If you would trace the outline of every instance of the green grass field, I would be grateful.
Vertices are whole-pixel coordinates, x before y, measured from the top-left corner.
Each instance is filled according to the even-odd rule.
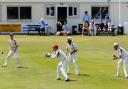
[[[128,79],[125,79],[124,76],[123,69],[121,69],[121,77],[114,77],[113,75],[115,74],[116,68],[116,61],[112,61],[112,55],[115,53],[112,47],[113,43],[117,42],[121,43],[122,47],[123,47],[128,50],[128,36],[114,36],[116,37],[108,36],[98,36],[94,37],[88,36],[74,36],[73,39],[76,43],[79,49],[78,62],[78,64],[81,75],[77,76],[75,76],[74,71],[74,66],[72,65],[71,73],[69,76],[71,80],[70,82],[64,82],[64,78],[62,76],[62,80],[59,81],[55,80],[56,76],[56,67],[59,60],[47,59],[49,60],[42,58],[42,54],[47,51],[52,52],[52,50],[51,46],[54,44],[59,44],[61,48],[65,51],[66,38],[68,37],[64,36],[57,36],[59,37],[53,36],[32,36],[16,35],[15,38],[17,39],[19,46],[19,52],[22,64],[25,67],[20,69],[16,68],[15,58],[11,58],[9,61],[8,67],[6,68],[0,68],[0,89],[128,89]],[[4,59],[8,51],[8,40],[9,36],[7,35],[4,35],[0,36],[0,51],[4,51],[4,55],[0,54],[0,64],[2,65],[4,61]]]

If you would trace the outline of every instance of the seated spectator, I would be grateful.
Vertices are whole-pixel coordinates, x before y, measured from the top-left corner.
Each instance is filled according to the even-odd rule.
[[[93,35],[92,36],[96,35],[97,31],[97,28],[95,24],[94,20],[92,20],[89,26],[89,35]]]
[[[111,19],[108,23],[108,31],[111,32],[112,30],[112,26]]]
[[[64,25],[62,27],[63,31],[60,31],[55,34],[57,35],[70,35],[70,26],[66,23],[68,22],[64,22]]]
[[[99,27],[98,31],[104,32],[105,30],[105,24],[104,24],[102,19],[100,25],[99,23]]]
[[[88,34],[88,31],[89,27],[88,22],[84,21],[86,22],[83,22],[82,31],[82,35],[86,34],[84,33]]]
[[[41,19],[40,24],[39,22],[40,27],[39,34],[41,35],[45,35],[45,24],[44,19]]]
[[[59,20],[56,25],[57,29],[57,33],[59,31],[62,31],[62,24]]]

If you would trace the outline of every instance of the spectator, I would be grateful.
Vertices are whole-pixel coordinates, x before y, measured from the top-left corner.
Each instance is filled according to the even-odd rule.
[[[112,26],[111,19],[108,23],[108,31],[111,32],[112,30]]]
[[[89,26],[89,34],[93,36],[96,35],[97,31],[97,30],[94,20],[92,20]]]
[[[110,18],[108,14],[106,14],[105,19],[106,30],[107,28],[108,30],[108,22],[110,22]]]
[[[41,19],[40,23],[38,24],[40,24],[40,28],[39,33],[41,35],[45,35],[45,24],[44,19]]]
[[[64,22],[64,24],[62,28],[64,32],[63,36],[64,35],[69,35],[70,33],[70,26],[66,23],[68,22]]]
[[[56,25],[57,29],[57,33],[59,31],[62,31],[62,24],[59,20]]]
[[[85,11],[85,15],[83,17],[83,22],[87,22],[89,26],[89,24],[90,18],[87,11]]]
[[[87,34],[88,34],[88,31],[89,27],[88,22],[84,21],[86,22],[83,22],[82,31],[82,35]]]
[[[55,34],[58,36],[59,35],[70,35],[70,26],[66,23],[68,22],[64,22],[64,26],[63,24],[62,29],[64,31],[59,31]]]
[[[99,25],[99,31],[103,32],[104,30],[105,32],[105,26],[103,22],[103,20],[101,20],[101,23]]]

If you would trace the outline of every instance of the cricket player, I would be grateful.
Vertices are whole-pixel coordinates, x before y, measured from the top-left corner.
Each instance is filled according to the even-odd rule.
[[[124,49],[121,47],[120,47],[119,43],[114,43],[114,47],[113,45],[115,51],[116,50],[117,51],[117,55],[119,56],[113,55],[113,60],[119,59],[117,63],[117,73],[113,76],[119,76],[120,72],[120,68],[122,64],[123,66],[125,78],[128,78],[128,74],[126,66],[128,62],[128,52]]]
[[[4,66],[3,64],[2,67],[7,67],[8,60],[14,55],[16,59],[18,69],[19,68],[21,68],[20,61],[18,53],[18,46],[16,40],[15,41],[13,33],[10,33],[9,46],[9,52],[6,57],[5,60]]]
[[[75,74],[78,75],[79,75],[79,73],[78,66],[76,60],[77,62],[77,55],[78,49],[75,44],[72,40],[71,36],[70,38],[69,36],[67,40],[66,51],[68,62],[68,66],[67,71],[69,74],[70,70],[70,64],[71,58],[72,58],[75,69]]]
[[[45,57],[56,58],[60,58],[60,61],[57,67],[57,75],[56,80],[60,80],[60,71],[62,73],[65,78],[65,81],[69,81],[69,80],[66,70],[67,58],[65,53],[60,49],[59,49],[58,45],[54,45],[53,47],[54,53],[50,54],[51,53],[47,53],[46,52]]]

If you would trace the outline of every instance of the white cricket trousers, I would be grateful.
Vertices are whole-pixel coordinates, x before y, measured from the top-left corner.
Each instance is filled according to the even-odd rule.
[[[8,60],[14,55],[14,56],[16,59],[17,66],[20,67],[20,61],[17,49],[16,52],[10,50],[5,59],[5,61],[4,65],[7,65],[8,64]]]
[[[79,71],[77,63],[77,54],[72,54],[74,55],[69,55],[67,56],[68,62],[67,72],[70,73],[70,69],[71,63],[70,64],[72,58],[75,70],[75,74],[78,75],[79,73]]]
[[[66,66],[67,62],[65,58],[64,60],[59,63],[57,67],[57,78],[60,78],[60,71],[62,73],[65,78],[66,81],[68,78],[68,76],[66,70]]]
[[[125,77],[128,77],[127,66],[127,60],[123,59],[125,60],[121,59],[117,62],[117,75],[121,74],[120,73],[121,64],[122,66],[123,64],[124,73]]]

